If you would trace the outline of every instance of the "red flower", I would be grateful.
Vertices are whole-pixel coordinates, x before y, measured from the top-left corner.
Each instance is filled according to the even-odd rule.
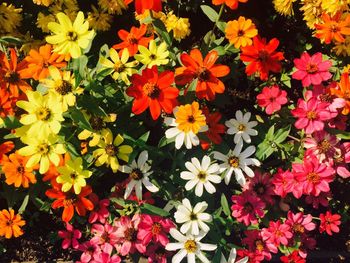
[[[162,5],[161,0],[135,0],[135,9],[137,14],[142,14],[147,10],[154,10],[152,11],[158,12],[162,11]]]
[[[2,162],[5,154],[13,150],[14,148],[14,143],[12,141],[8,141],[6,142],[5,142],[1,144],[0,145],[0,163]]]
[[[259,106],[261,107],[265,107],[266,113],[270,115],[274,113],[275,112],[280,110],[282,105],[286,104],[288,102],[287,97],[287,92],[283,90],[280,89],[278,85],[273,85],[275,86],[268,87],[264,87],[262,91],[258,96],[257,94],[257,101]]]
[[[146,110],[149,106],[152,118],[155,120],[160,116],[162,110],[168,114],[172,113],[173,109],[177,104],[177,98],[180,91],[176,88],[171,86],[174,81],[174,73],[170,71],[165,71],[158,75],[158,70],[156,66],[153,66],[152,69],[145,69],[142,71],[142,75],[134,74],[131,78],[132,86],[128,88],[126,92],[128,96],[134,97],[135,99],[133,103],[132,110],[133,114],[140,114]]]
[[[284,263],[306,263],[306,260],[299,256],[299,252],[300,251],[296,250],[295,251],[287,256],[284,256],[280,257],[281,262]]]
[[[246,74],[249,76],[255,73],[259,74],[261,80],[267,80],[270,71],[277,73],[281,71],[281,65],[280,61],[284,59],[283,53],[274,51],[278,48],[279,43],[278,39],[274,38],[267,43],[265,38],[261,39],[260,37],[254,37],[253,41],[253,45],[240,48],[242,52],[240,58],[243,62],[247,62],[251,63],[246,67]]]
[[[176,84],[181,85],[185,85],[191,83],[194,79],[198,79],[196,87],[196,94],[199,99],[213,100],[216,93],[223,93],[225,89],[224,83],[217,78],[219,77],[223,77],[229,74],[230,70],[228,66],[219,64],[215,65],[216,60],[218,59],[218,55],[217,51],[210,51],[203,60],[203,57],[201,53],[198,49],[193,49],[189,55],[185,53],[180,56],[180,59],[184,67],[177,68],[175,72],[175,78]]]
[[[215,144],[219,144],[223,141],[222,140],[221,134],[225,134],[226,128],[226,126],[218,122],[220,121],[222,117],[221,113],[217,112],[210,113],[208,108],[207,107],[203,107],[202,111],[206,118],[206,122],[208,126],[208,130],[205,134],[209,140],[203,139],[201,141],[201,145],[204,150],[207,150],[210,146],[210,142],[214,143]]]
[[[327,210],[326,214],[320,214],[320,218],[321,222],[319,229],[320,233],[323,233],[325,230],[328,235],[332,235],[332,232],[337,233],[339,232],[339,227],[338,227],[341,223],[340,218],[342,217],[338,214],[333,214],[333,215],[328,211]]]
[[[148,47],[149,42],[153,39],[153,35],[149,37],[145,37],[144,35],[145,35],[147,31],[147,27],[144,23],[139,27],[141,28],[133,27],[131,28],[130,32],[127,32],[127,31],[123,29],[118,31],[118,35],[121,40],[123,40],[123,42],[114,45],[113,48],[117,50],[120,50],[120,52],[125,48],[127,48],[130,56],[134,56],[138,51],[138,46],[140,45],[141,46]]]
[[[227,5],[230,9],[234,9],[233,10],[238,8],[239,2],[241,3],[245,3],[249,1],[247,0],[212,0],[212,3],[215,5],[221,5],[223,4]]]

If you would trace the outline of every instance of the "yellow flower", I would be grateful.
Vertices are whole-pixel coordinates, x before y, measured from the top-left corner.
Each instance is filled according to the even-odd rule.
[[[174,15],[173,12],[169,12],[171,13],[168,13],[165,23],[166,28],[168,32],[173,31],[174,38],[179,41],[187,37],[191,33],[189,19],[187,18],[179,18]]]
[[[332,51],[336,53],[338,56],[342,56],[345,57],[350,56],[350,36],[348,36],[345,38],[345,42],[342,43],[336,42],[335,46],[332,49]]]
[[[168,64],[169,60],[168,58],[169,54],[169,51],[167,50],[167,46],[165,42],[163,42],[157,47],[156,41],[155,40],[151,40],[149,44],[149,49],[141,45],[138,46],[138,50],[140,54],[137,54],[133,57],[137,60],[148,67],[148,68],[152,68],[155,65],[159,66]]]
[[[303,18],[306,22],[307,26],[311,29],[315,29],[315,24],[319,24],[323,22],[322,21],[321,17],[323,12],[322,6],[321,8],[322,0],[301,0],[301,5],[303,6],[299,9],[304,12],[304,18]]]
[[[79,157],[74,160],[75,161],[69,160],[65,162],[65,166],[58,167],[57,170],[60,174],[56,179],[58,183],[62,184],[62,190],[63,192],[67,192],[73,187],[75,194],[80,194],[81,190],[82,187],[86,186],[86,181],[85,179],[90,177],[92,174],[92,172],[87,170],[83,170],[82,158]]]
[[[121,14],[123,9],[126,9],[127,7],[123,0],[98,0],[98,3],[101,8],[106,11],[110,14]]]
[[[110,122],[114,122],[116,119],[116,114],[111,114],[108,116],[103,117],[99,116],[90,115],[90,116],[85,112],[83,112],[84,115],[86,119],[88,119],[90,124],[92,128],[92,131],[86,129],[79,133],[78,135],[78,139],[81,140],[86,140],[91,137],[93,138],[89,141],[89,146],[92,147],[96,146],[100,141],[103,134],[104,134],[108,132],[112,132],[110,130],[106,128],[106,123]]]
[[[23,143],[28,145],[18,150],[18,153],[23,156],[30,156],[27,162],[26,167],[32,167],[40,162],[39,173],[43,174],[47,172],[51,163],[58,167],[60,160],[59,154],[64,154],[66,151],[63,145],[58,143],[58,137],[52,134],[48,136],[41,139],[37,138],[34,136],[22,137],[21,139]]]
[[[81,94],[83,91],[83,89],[75,86],[75,79],[73,74],[69,71],[63,71],[62,76],[60,71],[56,67],[50,66],[49,71],[51,79],[47,78],[40,81],[44,86],[48,88],[48,92],[53,94],[57,96],[62,104],[62,108],[63,112],[67,111],[69,106],[74,106],[76,101],[76,94]]]
[[[0,33],[13,33],[16,28],[17,27],[21,25],[22,18],[21,14],[22,10],[21,8],[17,8],[11,4],[6,4],[8,3],[4,2],[0,4]]]
[[[226,37],[229,41],[232,44],[237,48],[244,47],[252,44],[252,38],[256,36],[258,33],[257,29],[255,28],[255,24],[253,23],[251,19],[245,19],[245,17],[240,16],[237,20],[229,21],[226,26],[225,33],[226,33]]]
[[[88,17],[87,19],[92,28],[96,30],[97,31],[108,31],[110,28],[113,21],[113,16],[103,11],[98,10],[95,6],[92,6],[92,12],[90,12],[88,13]]]
[[[275,0],[273,1],[275,10],[279,13],[283,15],[288,16],[294,15],[293,8],[293,2],[297,1],[295,0]]]
[[[79,8],[77,0],[55,0],[55,1],[49,8],[49,12],[52,14],[57,14],[60,12],[62,12],[66,14],[69,18],[71,20],[75,19],[79,10]]]
[[[33,3],[38,5],[42,5],[47,7],[52,4],[53,0],[33,0]]]
[[[122,53],[120,58],[118,53],[115,49],[111,48],[109,52],[110,60],[104,57],[101,57],[100,62],[103,68],[102,69],[110,68],[112,71],[111,70],[112,77],[113,79],[118,80],[118,79],[122,80],[125,84],[130,85],[130,82],[128,76],[132,76],[133,74],[137,73],[137,71],[134,67],[138,65],[137,61],[126,62],[129,60],[129,52],[127,48],[123,49]]]
[[[50,14],[49,15],[45,15],[39,11],[36,24],[38,28],[40,28],[44,33],[48,33],[50,32],[48,28],[48,24],[55,21],[55,19],[54,15]]]
[[[152,19],[149,19],[150,15],[150,10],[146,10],[144,13],[140,14],[137,14],[135,11],[135,19],[139,21],[141,25],[142,24],[150,24],[152,23]],[[158,12],[152,11],[152,17],[155,19],[160,19],[164,24],[165,22],[167,17],[165,13],[161,12],[162,11]]]
[[[348,0],[322,0],[322,5],[321,5],[324,11],[331,15],[335,15],[338,12],[344,11],[348,9],[348,4],[350,4],[350,1]]]
[[[80,11],[77,16],[73,24],[72,23],[68,16],[63,13],[59,13],[56,15],[59,23],[54,22],[50,22],[48,25],[49,30],[54,34],[46,37],[46,41],[51,44],[55,44],[55,48],[53,51],[59,54],[70,54],[72,58],[77,58],[82,55],[81,48],[84,49],[88,48],[91,43],[94,36],[94,30],[89,31],[89,23],[86,21],[84,21],[84,14]]]
[[[133,150],[132,147],[128,145],[121,145],[125,139],[121,135],[117,135],[113,141],[113,133],[109,131],[104,134],[102,139],[97,146],[100,149],[96,149],[93,153],[93,155],[96,159],[95,164],[97,166],[102,166],[104,163],[111,167],[112,171],[116,173],[119,167],[119,163],[118,158],[128,163],[130,154]]]

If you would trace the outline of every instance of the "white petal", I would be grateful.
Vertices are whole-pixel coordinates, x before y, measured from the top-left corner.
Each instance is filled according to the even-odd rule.
[[[127,199],[131,193],[136,183],[136,181],[135,180],[131,180],[128,184],[125,191],[124,198],[125,199]]]
[[[208,181],[212,182],[217,184],[221,182],[221,177],[218,175],[209,175],[208,177]]]
[[[168,243],[165,248],[167,250],[172,251],[177,250],[183,248],[184,244],[182,243]]]
[[[200,250],[197,254],[197,257],[202,261],[200,262],[206,263],[210,263],[210,262]]]
[[[215,159],[225,162],[227,162],[228,159],[227,156],[217,151],[214,151],[213,154]]]
[[[244,159],[252,155],[252,153],[253,155],[256,149],[255,146],[250,146],[244,150],[241,154],[240,157],[244,158]]]
[[[243,114],[242,111],[238,110],[238,112],[237,110],[235,114],[237,121],[242,122],[243,118]]]
[[[210,163],[211,161],[209,156],[205,155],[202,160],[201,165],[201,169],[202,167],[203,171],[207,171],[210,165]]]
[[[253,171],[250,167],[246,166],[244,167],[243,168],[244,172],[250,177],[254,177],[255,175]]]
[[[201,197],[203,193],[203,183],[199,182],[196,186],[195,191],[195,195],[199,197]]]
[[[172,138],[176,136],[182,132],[177,128],[175,127],[176,128],[171,128],[165,131],[167,132],[165,132],[166,138],[170,139],[168,138]]]
[[[233,155],[237,157],[239,156],[242,150],[243,146],[243,142],[241,141],[239,141],[236,145],[233,152]]]
[[[196,174],[198,173],[198,169],[194,166],[194,164],[190,162],[186,162],[185,165],[186,168],[193,173]]]
[[[195,178],[196,177],[192,172],[184,171],[180,173],[180,177],[185,180],[191,180]]]
[[[208,193],[212,194],[216,192],[216,188],[209,182],[206,182],[204,185],[205,188]]]
[[[185,186],[185,189],[188,191],[194,188],[199,181],[199,180],[197,177],[196,179],[188,181]]]
[[[172,259],[172,263],[180,263],[184,257],[185,257],[187,253],[185,249],[181,249],[178,253],[174,255]]]
[[[142,151],[139,156],[137,164],[138,168],[142,168],[148,159],[148,152],[146,151]]]
[[[198,159],[194,157],[190,159],[192,160],[191,161],[195,168],[199,171],[203,170],[202,169],[201,165]]]
[[[216,249],[217,247],[217,245],[212,244],[202,243],[198,242],[199,246],[200,246],[200,250],[207,251],[212,251]]]
[[[185,137],[185,133],[182,132],[180,133],[176,136],[175,145],[176,149],[180,149],[184,142]]]
[[[246,123],[248,123],[251,117],[251,114],[252,113],[248,112],[244,114],[243,121]]]
[[[187,256],[187,262],[190,263],[196,263],[195,256],[195,254],[193,253],[188,253]]]
[[[188,221],[182,225],[180,229],[181,232],[185,234],[188,233],[191,228],[192,224],[192,222],[190,221]]]
[[[175,228],[171,228],[169,232],[173,238],[180,242],[184,243],[187,239],[184,235],[183,235]]]
[[[147,189],[148,190],[153,193],[159,191],[159,188],[152,183],[150,182],[148,178],[143,178],[142,183],[143,181],[143,183]]]
[[[198,203],[194,206],[193,211],[193,213],[196,214],[201,213],[207,209],[208,205],[208,203],[204,201]]]

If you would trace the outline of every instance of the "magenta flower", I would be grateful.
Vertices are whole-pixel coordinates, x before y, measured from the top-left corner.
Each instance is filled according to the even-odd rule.
[[[146,246],[142,244],[142,240],[138,238],[138,228],[141,218],[139,214],[135,214],[132,219],[128,216],[124,216],[114,222],[115,227],[116,226],[117,230],[116,234],[118,239],[119,246],[118,251],[120,255],[124,256],[130,253],[134,253],[137,249],[140,253],[146,253]]]
[[[266,113],[270,115],[274,113],[275,112],[280,110],[282,105],[286,104],[288,102],[287,97],[287,92],[283,90],[280,89],[278,85],[273,85],[275,86],[268,87],[264,87],[262,91],[258,96],[257,94],[257,101],[259,106],[261,107],[265,107]]]
[[[98,221],[103,224],[106,222],[106,218],[109,216],[109,212],[107,208],[109,206],[110,202],[108,199],[99,200],[98,196],[95,194],[93,193],[89,195],[90,199],[94,204],[94,210],[90,213],[88,221],[91,224],[96,222],[97,221]]]
[[[332,197],[331,192],[321,192],[320,195],[316,196],[314,196],[310,195],[306,196],[305,201],[307,204],[311,204],[314,209],[318,209],[320,205],[325,206],[323,207],[328,207],[329,203],[328,199],[329,200]]]
[[[121,262],[121,258],[117,255],[109,255],[111,254],[104,252],[100,252],[102,253],[98,253],[94,258],[93,263],[119,263]]]
[[[336,151],[336,147],[338,143],[337,137],[326,132],[327,131],[321,130],[323,131],[318,131],[313,133],[311,137],[308,137],[304,139],[303,144],[306,149],[305,155],[309,155],[311,154],[316,155],[320,162],[327,160],[326,161],[333,159],[334,156]]]
[[[273,253],[277,253],[278,252],[278,248],[272,243],[268,243],[264,240],[262,236],[262,232],[258,230],[248,230],[243,233],[247,236],[243,238],[242,243],[248,246],[250,252],[253,252],[258,255],[262,255],[264,257],[261,259],[270,260],[271,260],[272,257],[271,252]]]
[[[274,190],[274,186],[272,182],[272,178],[270,174],[268,173],[261,173],[260,171],[256,170],[257,171],[254,171],[255,175],[254,177],[249,179],[242,189],[245,191],[251,191],[251,192],[256,194],[256,196],[260,198],[263,202],[271,204],[275,203],[274,202],[273,196],[275,195]]]
[[[59,237],[64,239],[62,243],[62,247],[63,249],[67,249],[70,247],[77,249],[79,246],[78,238],[79,240],[83,234],[77,229],[73,229],[75,228],[71,225],[72,224],[66,223],[66,230],[67,231],[63,230],[58,231],[58,235]]]
[[[302,235],[306,233],[307,231],[311,231],[315,229],[316,225],[312,222],[312,215],[310,214],[305,215],[301,212],[294,214],[290,211],[289,210],[285,223],[290,226],[291,229],[294,234],[298,235]]]
[[[321,222],[319,229],[320,233],[323,233],[325,230],[328,235],[332,235],[333,232],[336,233],[340,232],[339,231],[339,227],[338,227],[341,223],[340,218],[342,217],[338,214],[332,214],[328,211],[327,210],[326,214],[320,214],[320,218]]]
[[[294,174],[289,171],[284,171],[280,168],[279,167],[277,172],[273,177],[273,178],[272,182],[274,186],[274,190],[275,194],[282,197],[282,198],[286,197],[287,194],[291,192],[293,187],[294,187],[293,180],[294,182]]]
[[[333,168],[325,164],[320,162],[315,155],[306,155],[304,158],[303,163],[293,163],[292,165],[293,171],[292,171],[295,175],[298,181],[302,184],[303,188],[303,194],[310,195],[318,196],[322,192],[329,192],[330,190],[329,183],[333,181],[335,172]]]
[[[170,220],[159,216],[153,216],[146,214],[145,214],[141,216],[141,221],[138,227],[138,231],[137,238],[141,240],[146,247],[153,239],[154,242],[158,242],[165,247],[169,242],[167,235],[169,232],[170,228],[171,228],[175,227],[174,223]]]
[[[263,238],[263,240],[267,242],[267,243],[271,243],[275,245],[277,248],[280,244],[285,245],[287,245],[289,241],[293,236],[290,226],[279,221],[274,222],[270,220],[269,227],[267,228],[262,229],[261,234]]]
[[[231,198],[233,203],[234,203],[231,207],[232,212],[232,216],[236,218],[239,222],[242,222],[247,226],[258,223],[257,218],[257,216],[261,218],[264,217],[264,213],[263,209],[265,208],[265,204],[260,198],[256,196],[250,191],[244,191],[239,195],[235,195]]]
[[[118,239],[116,231],[117,231],[116,227],[113,226],[107,223],[103,224],[105,225],[98,224],[94,224],[92,227],[91,232],[94,236],[91,240],[92,243],[100,245],[100,246],[102,250],[111,251],[116,244]]]
[[[297,108],[291,111],[294,117],[296,117],[299,119],[295,123],[295,127],[298,129],[305,129],[306,134],[310,134],[316,131],[324,130],[324,121],[329,120],[332,118],[331,112],[328,110],[329,103],[321,102],[317,98],[313,97],[306,101],[299,99],[298,101]]]
[[[83,263],[87,263],[92,261],[101,251],[100,247],[89,240],[81,244],[80,243],[79,250],[84,252],[81,254],[80,261],[77,262]]]
[[[330,79],[333,75],[328,71],[332,65],[331,61],[325,60],[327,61],[322,61],[322,54],[319,52],[311,56],[305,51],[301,56],[301,58],[294,59],[294,63],[297,71],[292,74],[292,78],[303,81],[302,82],[303,87],[307,87],[311,85],[319,85],[322,81],[326,81]]]
[[[344,142],[346,143],[341,144],[334,155],[331,164],[333,164],[336,170],[336,173],[343,178],[347,178],[350,177],[349,165],[350,161],[350,143],[348,142]]]

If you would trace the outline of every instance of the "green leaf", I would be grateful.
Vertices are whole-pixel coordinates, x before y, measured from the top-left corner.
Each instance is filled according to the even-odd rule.
[[[22,45],[22,41],[21,39],[10,36],[4,36],[0,38],[0,43],[10,44],[21,45]]]
[[[169,46],[171,46],[173,40],[170,34],[168,33],[166,28],[164,24],[161,20],[157,19],[153,21],[153,25],[156,31],[160,36],[166,43]]]
[[[155,206],[146,203],[141,206],[141,211],[144,213],[158,215],[164,217],[166,217],[170,215],[169,212],[165,211],[165,210]]]
[[[274,125],[270,127],[267,134],[266,135],[265,140],[270,140],[271,142],[274,138],[274,127],[275,129]]]
[[[217,46],[217,47],[213,49],[213,50],[217,51],[219,56],[225,55],[226,51],[224,47],[222,46]]]
[[[88,120],[87,120],[82,112],[76,109],[73,109],[70,114],[73,121],[78,124],[79,127],[83,129],[87,129],[87,130],[91,131],[93,130]]]
[[[217,21],[219,16],[217,12],[211,7],[206,5],[202,5],[200,6],[205,15],[213,22],[216,22]]]
[[[149,137],[150,133],[150,131],[149,131],[145,133],[138,138],[137,141],[140,142],[146,143]]]
[[[222,21],[218,21],[217,23],[217,27],[223,32],[225,32],[225,31],[227,24],[227,23]]]
[[[21,214],[24,212],[28,204],[29,198],[29,194],[27,194],[24,198],[22,203],[19,209],[18,208],[18,213]]]
[[[224,214],[229,217],[231,213],[228,202],[225,195],[223,193],[221,196],[221,206],[223,209]]]
[[[264,141],[258,145],[257,149],[256,154],[255,154],[258,159],[263,160],[267,159],[275,150],[276,148],[271,147],[271,145],[266,141]]]
[[[288,136],[290,132],[291,126],[292,125],[287,125],[289,126],[280,129],[279,128],[277,132],[274,136],[274,140],[273,141],[278,144],[282,143]]]
[[[22,126],[22,125],[16,117],[12,116],[7,116],[7,117],[3,119],[4,124],[4,128],[11,129],[15,129]]]
[[[198,84],[198,80],[197,78],[193,80],[188,87],[187,92],[194,92],[196,90],[197,82]]]

